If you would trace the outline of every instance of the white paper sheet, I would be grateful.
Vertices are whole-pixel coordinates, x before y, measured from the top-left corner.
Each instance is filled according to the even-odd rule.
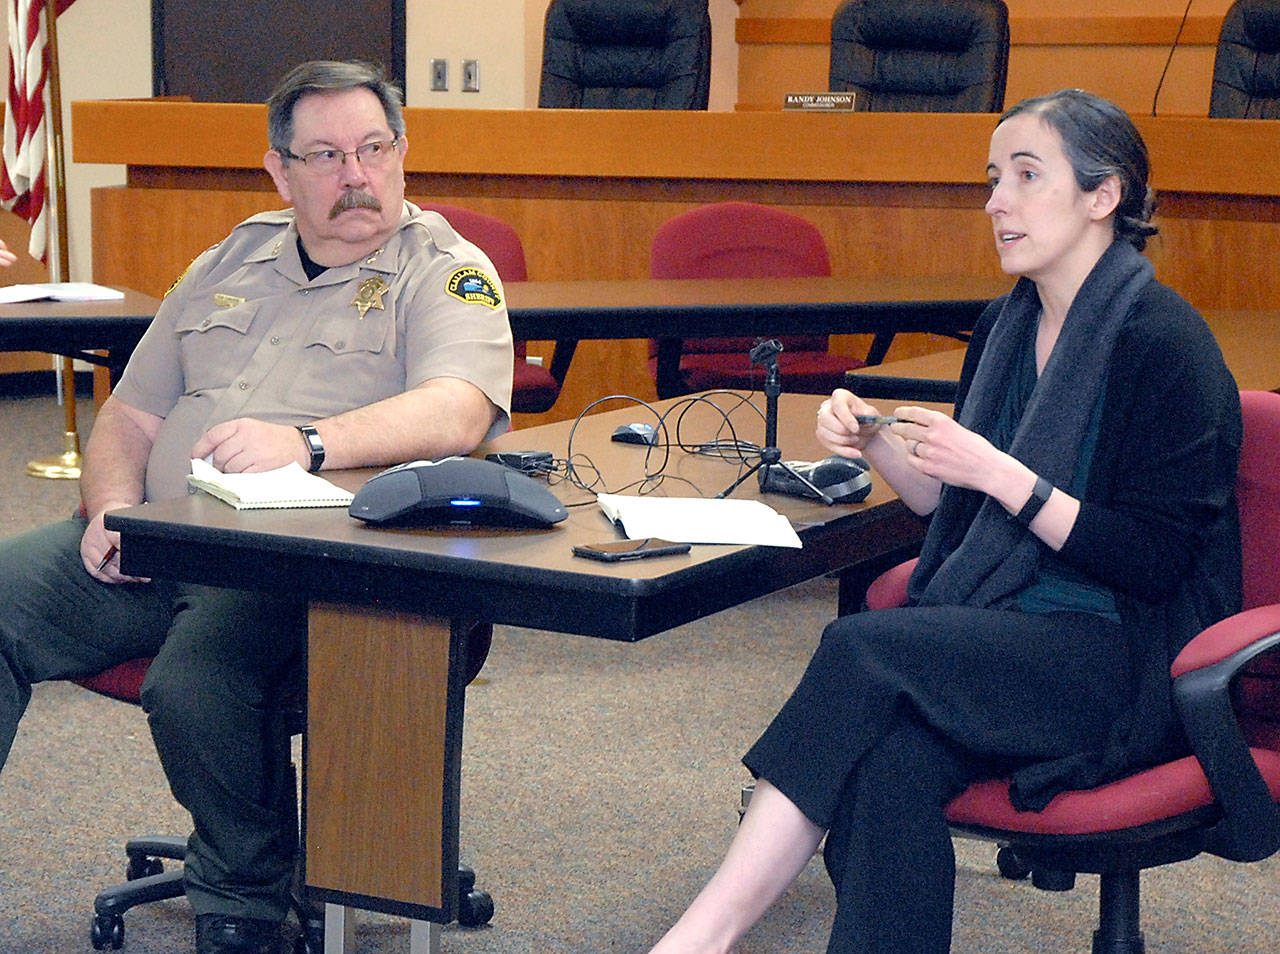
[[[85,282],[65,282],[60,283],[17,284],[0,287],[0,303],[12,303],[47,300],[62,301],[79,301],[120,300],[124,298],[123,292],[109,287]]]
[[[600,494],[596,498],[603,512],[620,527],[629,539],[657,537],[675,542],[781,546],[799,548],[803,545],[787,518],[762,502],[750,500],[703,498],[689,498]]]

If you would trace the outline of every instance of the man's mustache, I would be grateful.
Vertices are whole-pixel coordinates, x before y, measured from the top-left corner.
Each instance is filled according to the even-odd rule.
[[[332,220],[345,211],[363,208],[379,212],[383,211],[381,204],[372,194],[359,190],[350,190],[343,193],[330,210],[328,218]]]

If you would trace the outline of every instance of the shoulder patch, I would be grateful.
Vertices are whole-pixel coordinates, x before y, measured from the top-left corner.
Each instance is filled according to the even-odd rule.
[[[193,259],[186,267],[183,271],[172,283],[166,290],[162,297],[167,297],[184,279],[190,270],[195,260]]]
[[[463,302],[482,304],[494,310],[503,304],[496,285],[482,270],[472,267],[464,267],[458,269],[451,274],[446,284],[446,292],[451,296]]]
[[[200,256],[199,255],[190,261],[183,271],[163,293],[162,298],[166,297],[176,288],[180,285]],[[219,246],[223,243],[219,241],[204,251],[207,252]],[[202,251],[201,255],[205,254]]]

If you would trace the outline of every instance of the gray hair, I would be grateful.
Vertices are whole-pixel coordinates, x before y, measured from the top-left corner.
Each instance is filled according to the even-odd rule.
[[[362,61],[338,61],[316,60],[301,63],[286,74],[267,100],[269,145],[274,151],[288,150],[293,136],[293,113],[297,102],[304,96],[364,88],[373,92],[381,104],[391,131],[398,138],[405,134],[402,93],[398,87],[387,79],[382,68]]]

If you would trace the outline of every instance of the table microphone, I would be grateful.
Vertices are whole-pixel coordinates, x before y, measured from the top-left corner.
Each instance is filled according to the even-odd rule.
[[[858,503],[868,496],[873,486],[868,464],[862,458],[846,458],[835,454],[816,462],[790,461],[783,464],[766,464],[762,469],[760,481],[761,490],[812,499],[819,499],[819,492],[824,493],[835,503]]]

